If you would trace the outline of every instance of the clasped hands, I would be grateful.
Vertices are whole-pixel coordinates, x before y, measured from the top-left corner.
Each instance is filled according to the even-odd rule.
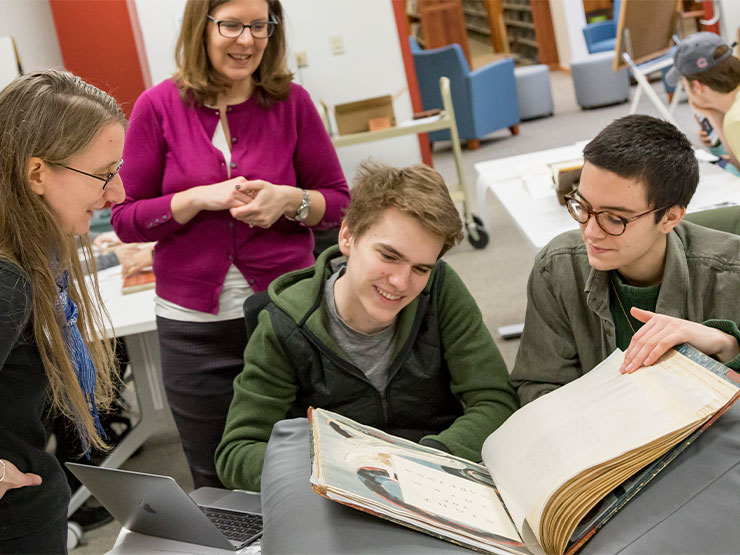
[[[644,324],[634,335],[625,353],[624,361],[619,371],[623,373],[631,373],[644,366],[652,365],[671,348],[679,344],[687,342],[709,356],[713,356],[721,362],[725,363],[730,361],[740,354],[740,346],[734,337],[717,329],[686,320],[632,307],[630,314]]]
[[[282,185],[276,185],[264,180],[248,180],[242,176],[206,187],[210,200],[205,209],[214,210],[228,209],[232,217],[253,227],[269,228],[282,216],[289,210],[296,188]]]

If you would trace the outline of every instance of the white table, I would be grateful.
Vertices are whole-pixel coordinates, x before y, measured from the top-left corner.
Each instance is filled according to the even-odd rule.
[[[578,224],[570,216],[565,206],[559,204],[554,190],[545,196],[534,197],[524,184],[524,176],[544,165],[580,158],[584,142],[573,145],[482,162],[475,165],[478,176],[476,187],[479,213],[486,214],[486,199],[488,190],[493,192],[535,250],[539,250],[556,236],[565,231],[578,228]],[[700,180],[695,194],[687,208],[687,212],[697,212],[724,205],[740,204],[740,178],[708,162],[699,161]]]
[[[102,299],[113,324],[113,329],[106,329],[109,337],[125,338],[137,395],[140,413],[139,420],[124,438],[108,455],[99,466],[117,468],[125,461],[144,443],[157,427],[162,417],[168,409],[161,376],[160,355],[154,310],[154,289],[123,295],[121,291],[122,282],[121,267],[117,266],[99,272],[98,276]],[[91,493],[82,485],[71,498],[68,512],[69,516],[83,504]]]

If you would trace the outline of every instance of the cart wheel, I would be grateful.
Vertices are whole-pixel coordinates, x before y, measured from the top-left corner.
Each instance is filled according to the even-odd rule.
[[[489,235],[483,224],[482,220],[476,215],[472,215],[473,220],[474,221],[468,224],[468,239],[472,246],[477,249],[482,249],[486,247],[489,242]]]

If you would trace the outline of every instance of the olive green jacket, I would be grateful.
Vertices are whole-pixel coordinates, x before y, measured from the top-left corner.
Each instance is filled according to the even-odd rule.
[[[514,367],[510,378],[523,404],[574,380],[594,368],[616,348],[614,323],[609,308],[609,290],[608,273],[591,268],[580,233],[573,230],[558,236],[538,253],[528,284],[528,301],[524,329]],[[736,322],[740,322],[740,237],[682,221],[668,236],[665,267],[655,312],[696,322],[703,322],[740,338]],[[730,365],[735,367],[740,361],[736,358]]]

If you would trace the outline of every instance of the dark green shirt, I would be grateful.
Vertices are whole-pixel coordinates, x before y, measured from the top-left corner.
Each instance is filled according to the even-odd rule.
[[[644,324],[630,314],[630,308],[635,307],[654,312],[656,307],[660,288],[660,284],[645,287],[633,286],[623,282],[618,272],[610,271],[609,276],[611,288],[609,306],[615,328],[615,338],[616,346],[623,351],[627,349],[634,333]]]

